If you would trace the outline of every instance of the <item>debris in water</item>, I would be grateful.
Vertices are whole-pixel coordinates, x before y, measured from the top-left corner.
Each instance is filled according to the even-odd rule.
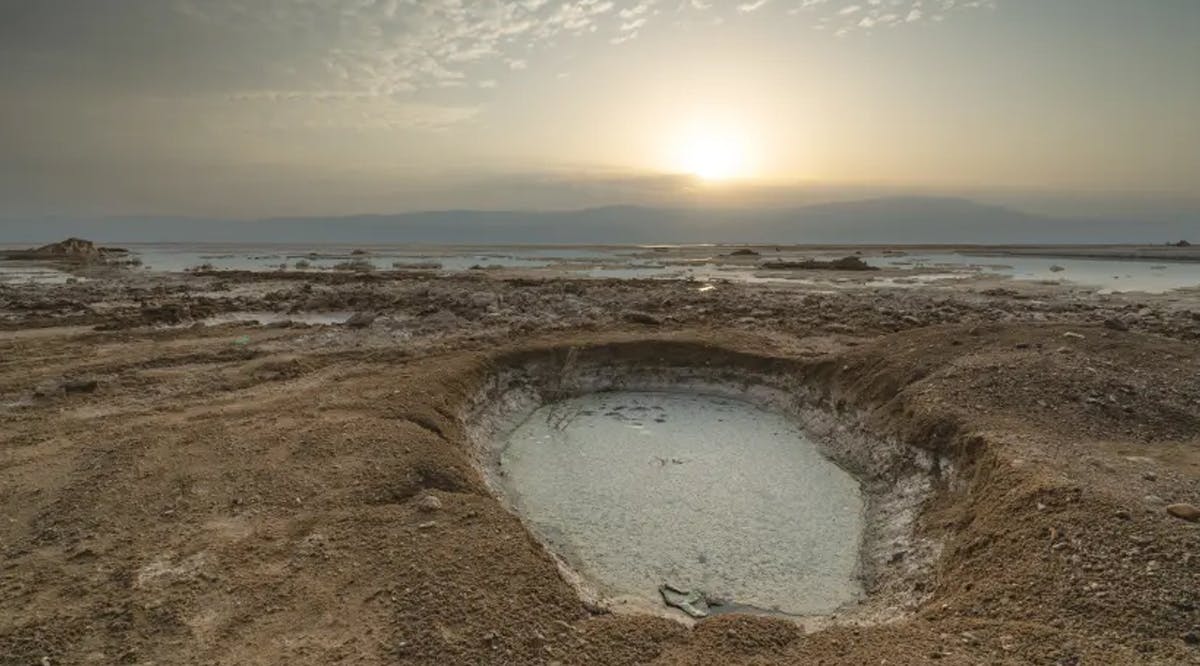
[[[659,591],[665,603],[669,606],[677,608],[694,618],[703,618],[709,616],[709,607],[704,595],[697,591],[691,590],[683,590],[668,583],[659,586]]]

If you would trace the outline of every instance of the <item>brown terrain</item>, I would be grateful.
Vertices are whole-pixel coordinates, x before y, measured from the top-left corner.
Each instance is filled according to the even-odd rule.
[[[801,287],[722,284],[703,292],[696,283],[539,278],[492,272],[443,278],[419,273],[133,275],[61,285],[0,285],[0,664],[1057,664],[1200,664],[1200,377],[1200,296],[1069,293],[1036,285],[980,288],[815,291]],[[916,524],[920,536],[942,544],[929,577],[914,584],[912,606],[885,623],[855,617],[853,609],[819,626],[778,617],[728,614],[690,625],[664,617],[615,613],[581,599],[552,558],[488,487],[467,434],[466,407],[497,371],[534,358],[557,364],[582,355],[597,363],[749,368],[787,375],[811,387],[823,408],[860,417],[874,433],[935,454],[948,464]],[[201,323],[231,312],[271,312],[283,319],[334,310],[360,313],[343,325]]]

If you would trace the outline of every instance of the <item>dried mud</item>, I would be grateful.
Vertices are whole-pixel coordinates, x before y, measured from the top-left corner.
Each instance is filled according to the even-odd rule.
[[[1200,526],[1166,513],[1168,503],[1200,503],[1200,311],[1195,295],[1108,296],[1039,288],[806,291],[801,288],[722,284],[702,292],[695,283],[536,279],[500,274],[443,278],[412,274],[306,277],[270,275],[128,277],[57,286],[0,287],[0,664],[555,664],[1025,664],[1200,664]],[[549,376],[719,383],[787,404],[824,438],[829,453],[886,492],[899,471],[919,470],[928,485],[895,536],[882,540],[864,607],[801,623],[773,617],[728,614],[689,625],[650,614],[610,613],[574,587],[559,565],[492,491],[480,447],[481,413],[503,378],[541,365]],[[376,315],[363,326],[191,326],[206,315],[249,310],[288,313],[354,310]],[[587,372],[563,373],[570,361]]]

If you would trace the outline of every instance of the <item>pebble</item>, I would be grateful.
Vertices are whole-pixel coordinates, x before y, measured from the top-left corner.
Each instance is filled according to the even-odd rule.
[[[357,312],[347,319],[344,323],[344,325],[350,328],[365,328],[369,326],[375,321],[376,317],[375,313],[365,312]]]
[[[1175,517],[1191,522],[1200,522],[1200,509],[1193,505],[1185,503],[1177,503],[1166,506],[1166,512]]]
[[[624,316],[624,320],[634,323],[656,326],[662,323],[660,319],[648,313],[636,311],[626,312]]]
[[[418,510],[424,512],[429,513],[437,511],[443,508],[443,504],[439,498],[433,495],[426,495],[418,500],[417,505]]]
[[[1063,333],[1063,337],[1067,338],[1076,339],[1083,339],[1086,337],[1079,333],[1071,331]]]

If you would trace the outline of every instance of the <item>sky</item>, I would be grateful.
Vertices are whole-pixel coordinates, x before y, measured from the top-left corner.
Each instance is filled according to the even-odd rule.
[[[0,0],[0,217],[50,215],[298,216],[446,209],[566,209],[615,204],[682,206],[778,206],[887,194],[963,195],[1053,213],[1165,216],[1200,213],[1200,2],[1189,0],[389,0]]]

